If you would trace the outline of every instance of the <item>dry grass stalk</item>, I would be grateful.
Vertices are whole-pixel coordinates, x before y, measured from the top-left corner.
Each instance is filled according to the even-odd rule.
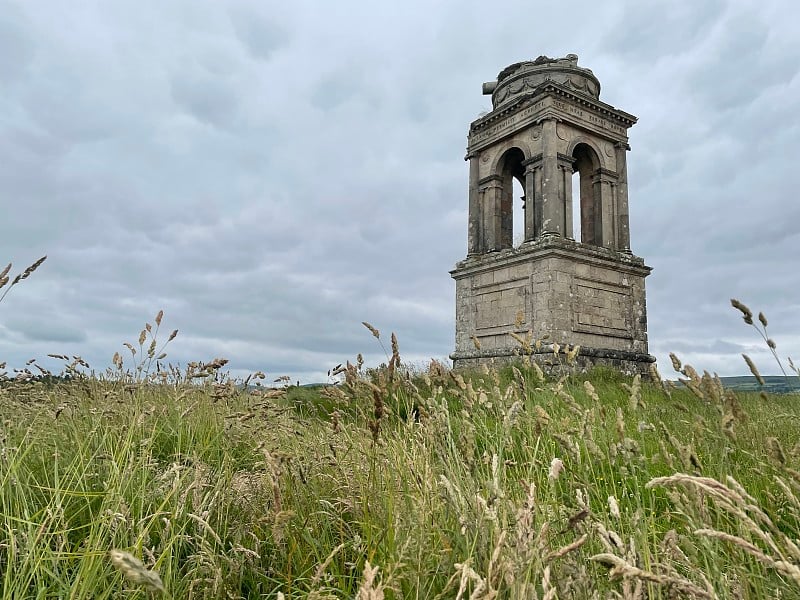
[[[740,524],[741,531],[745,531],[762,541],[777,558],[770,560],[786,562],[788,553],[795,560],[800,561],[800,551],[795,543],[784,533],[777,528],[767,514],[755,503],[755,499],[732,477],[727,477],[730,487],[716,480],[710,478],[691,476],[679,473],[672,476],[656,478],[647,483],[645,487],[662,486],[669,486],[674,484],[689,485],[709,495],[715,499],[718,507],[736,518]]]
[[[374,327],[369,323],[365,321],[361,322],[372,334],[375,338],[380,339],[380,334],[379,330]]]
[[[557,588],[554,586],[552,586],[550,581],[551,573],[550,567],[549,565],[545,567],[542,578],[542,590],[544,594],[541,600],[557,600]]]
[[[384,600],[384,587],[381,583],[376,581],[379,567],[370,565],[369,561],[365,561],[363,573],[363,579],[356,596],[356,600]]]
[[[744,320],[746,324],[751,325],[753,324],[753,314],[751,310],[745,305],[738,300],[732,298],[730,301],[732,306],[741,312]]]
[[[533,348],[531,344],[532,338],[532,333],[528,332],[527,340],[521,336],[514,332],[509,332],[509,334],[513,339],[519,343],[521,349],[525,354],[529,355],[533,353]]]
[[[600,553],[589,558],[593,561],[598,562],[610,568],[609,579],[613,580],[618,578],[629,579],[638,579],[672,588],[683,594],[682,597],[706,598],[710,600],[716,599],[716,595],[712,592],[702,588],[690,581],[676,575],[670,576],[653,573],[639,568],[631,564],[621,557],[608,553]]]
[[[769,456],[774,461],[780,465],[786,465],[786,457],[779,440],[774,437],[767,437],[766,442]]]
[[[556,481],[559,477],[564,468],[563,461],[559,458],[553,458],[550,467],[548,476],[551,481]]]
[[[165,592],[164,586],[159,575],[156,571],[148,570],[140,560],[127,552],[115,549],[109,552],[109,558],[114,567],[118,569],[127,580],[136,585],[140,585],[150,591]]]
[[[343,549],[346,545],[344,542],[333,549],[323,562],[318,566],[314,576],[311,582],[311,586],[314,587],[318,584],[322,577],[325,571],[332,561],[336,554]]]
[[[619,519],[621,515],[618,503],[615,496],[611,495],[608,498],[609,511],[613,518]]]
[[[800,567],[786,560],[775,559],[766,554],[753,544],[742,538],[728,533],[712,529],[698,529],[693,533],[716,539],[731,543],[748,553],[767,566],[773,568],[783,574],[793,579],[800,586]]]
[[[594,387],[587,379],[584,383],[584,388],[587,394],[592,400],[596,404],[600,404],[600,399]]]
[[[26,268],[22,273],[17,274],[3,294],[0,297],[0,301],[2,301],[12,288],[21,281],[28,278],[48,257],[45,255]],[[0,288],[2,288],[8,284],[9,278],[9,273],[13,263],[9,263],[0,273]]]
[[[546,561],[549,562],[560,558],[584,545],[588,539],[589,535],[587,533],[571,543],[560,548],[548,554]]]
[[[765,386],[765,382],[763,378],[760,374],[755,364],[750,357],[746,354],[741,354],[751,372],[761,386]]]

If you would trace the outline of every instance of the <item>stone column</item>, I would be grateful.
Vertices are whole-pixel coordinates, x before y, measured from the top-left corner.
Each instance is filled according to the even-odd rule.
[[[480,236],[480,223],[481,219],[479,185],[478,186],[479,172],[479,156],[476,154],[472,154],[467,157],[470,162],[469,185],[468,243],[468,256],[473,256],[480,253],[483,245]]]
[[[561,187],[563,191],[564,221],[564,236],[574,240],[573,222],[572,178],[574,158],[565,155],[559,154],[558,161],[559,175],[561,179]]]
[[[480,181],[483,207],[481,212],[483,219],[483,252],[489,252],[501,249],[502,237],[501,208],[502,194],[502,182],[500,176],[494,175],[485,178]]]
[[[539,185],[541,178],[541,157],[537,156],[523,162],[525,169],[525,241],[531,241],[537,238],[541,232],[541,223],[542,213],[541,206],[542,200]]]
[[[618,234],[617,245],[617,249],[622,252],[630,253],[629,213],[628,202],[627,157],[627,152],[631,147],[626,143],[618,143],[615,145],[616,155],[617,191],[617,230]]]
[[[616,175],[606,169],[602,168],[597,170],[593,177],[595,208],[595,244],[610,249],[616,249],[616,241],[614,215],[612,184],[616,181]]]
[[[558,169],[556,127],[556,118],[549,117],[544,119],[542,125],[543,150],[542,165],[542,209],[543,213],[542,228],[542,235],[564,235],[564,205],[560,174]]]

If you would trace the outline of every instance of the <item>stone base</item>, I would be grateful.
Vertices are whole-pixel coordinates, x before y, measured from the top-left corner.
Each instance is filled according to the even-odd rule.
[[[628,376],[639,374],[645,377],[649,376],[650,365],[656,361],[655,357],[649,354],[608,349],[582,347],[572,363],[568,364],[566,355],[562,352],[556,355],[553,351],[552,345],[543,345],[540,349],[529,355],[524,354],[520,347],[498,348],[490,351],[456,352],[450,355],[455,369],[466,369],[475,368],[484,363],[502,365],[521,361],[526,356],[539,365],[545,373],[551,376],[559,376],[567,374],[585,373],[597,366],[608,367]]]
[[[561,347],[579,345],[582,350],[577,359],[578,368],[585,370],[596,365],[605,365],[627,373],[645,373],[653,360],[648,351],[646,326],[645,279],[650,270],[641,259],[632,255],[556,237],[544,237],[512,249],[470,257],[459,263],[451,273],[456,282],[456,340],[453,358],[456,367],[472,366],[493,359],[511,361],[520,351],[519,339],[547,340],[535,359],[543,366],[556,368],[565,356],[553,357],[550,344],[557,342]]]

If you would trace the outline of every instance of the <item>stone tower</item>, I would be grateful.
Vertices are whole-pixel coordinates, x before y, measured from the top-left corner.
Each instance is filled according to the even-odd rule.
[[[469,194],[468,255],[450,272],[456,283],[456,349],[451,356],[455,367],[472,366],[489,359],[508,360],[520,354],[520,344],[510,333],[546,341],[533,355],[540,363],[554,362],[552,343],[582,346],[577,361],[582,366],[606,364],[630,373],[645,371],[654,358],[648,354],[644,279],[652,270],[630,250],[626,153],[629,149],[627,132],[637,118],[599,100],[600,83],[591,70],[578,66],[578,57],[572,53],[565,58],[543,58],[514,64],[502,70],[495,81],[483,84],[483,93],[492,96],[493,110],[472,123],[468,134]],[[525,206],[516,216],[525,220],[517,245],[514,239],[514,203]],[[522,197],[514,198],[514,180],[519,184]]]

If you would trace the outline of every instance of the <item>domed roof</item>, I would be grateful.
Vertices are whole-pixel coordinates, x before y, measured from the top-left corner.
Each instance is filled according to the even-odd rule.
[[[484,83],[483,93],[492,95],[493,109],[522,94],[530,92],[546,82],[550,81],[570,88],[577,93],[583,94],[595,99],[599,99],[600,89],[600,83],[591,70],[577,65],[578,56],[574,54],[569,54],[563,58],[552,58],[541,56],[532,61],[526,61],[513,64],[502,70],[494,82]]]

